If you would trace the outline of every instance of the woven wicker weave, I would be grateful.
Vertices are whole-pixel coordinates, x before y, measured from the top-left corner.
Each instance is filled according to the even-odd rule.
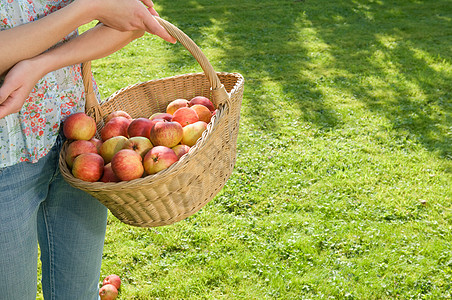
[[[156,174],[133,180],[119,183],[85,182],[74,177],[65,162],[65,156],[68,143],[64,144],[60,156],[60,169],[65,180],[75,187],[87,191],[102,203],[121,221],[127,224],[140,227],[151,227],[168,225],[191,216],[211,200],[222,188],[230,176],[235,165],[236,153],[236,144],[239,126],[240,110],[244,85],[244,78],[238,73],[216,73],[205,56],[192,40],[176,27],[167,21],[157,18],[161,25],[186,48],[191,52],[205,73],[187,74],[144,82],[126,87],[116,92],[99,105],[92,91],[90,63],[83,64],[83,73],[87,98],[86,112],[97,121],[98,133],[104,124],[103,118],[115,110],[123,110],[129,113],[133,118],[148,117],[157,112],[164,112],[168,103],[177,98],[190,99],[195,96],[201,95],[210,98],[218,110],[203,135],[187,154],[169,168]]]

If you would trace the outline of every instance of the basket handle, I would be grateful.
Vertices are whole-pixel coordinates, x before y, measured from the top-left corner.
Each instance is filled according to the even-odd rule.
[[[174,25],[167,21],[159,17],[153,16],[168,32],[172,36],[184,46],[192,55],[197,61],[203,70],[210,84],[213,97],[213,101],[217,106],[226,104],[226,102],[230,108],[230,96],[227,92],[223,84],[221,83],[217,74],[210,63],[207,58],[197,45],[182,31]],[[89,61],[82,64],[82,76],[85,89],[86,101],[85,112],[94,111],[90,113],[95,117],[96,121],[101,119],[103,115],[93,90],[93,85],[91,71],[91,62]]]

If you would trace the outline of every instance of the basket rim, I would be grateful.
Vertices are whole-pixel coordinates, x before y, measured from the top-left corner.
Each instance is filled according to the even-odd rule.
[[[144,85],[152,83],[152,84],[170,80],[173,80],[189,76],[199,76],[207,78],[204,72],[192,72],[194,73],[179,74],[177,75],[154,79],[149,80],[132,84],[122,88],[116,91],[106,98],[99,103],[99,106],[107,102],[112,98],[113,98],[127,90]],[[236,93],[238,88],[244,83],[244,79],[243,75],[237,72],[215,72],[220,76],[232,76],[237,77],[237,81],[233,88],[232,88],[230,92],[226,92],[229,96]],[[209,88],[212,90],[212,87]]]

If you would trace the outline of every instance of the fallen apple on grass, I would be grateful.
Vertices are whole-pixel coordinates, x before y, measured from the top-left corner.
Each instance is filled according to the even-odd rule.
[[[110,284],[114,285],[119,291],[121,284],[121,280],[119,276],[115,274],[112,274],[105,277],[102,283],[104,285]]]
[[[99,290],[99,295],[101,300],[113,300],[117,298],[118,294],[118,289],[112,284],[105,284],[107,285],[103,285]]]

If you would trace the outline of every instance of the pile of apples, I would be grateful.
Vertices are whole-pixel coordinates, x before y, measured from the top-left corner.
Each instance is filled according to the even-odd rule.
[[[104,278],[101,288],[99,290],[99,295],[101,300],[113,300],[117,298],[121,284],[121,280],[119,276],[115,274],[111,274]]]
[[[100,131],[101,140],[95,137],[96,129],[95,120],[84,113],[77,113],[68,117],[63,124],[63,133],[70,142],[66,150],[66,163],[75,177],[88,182],[113,182],[128,181],[159,172],[169,167],[187,153],[202,135],[216,110],[209,98],[201,96],[196,96],[190,100],[184,99],[176,99],[168,104],[165,112],[158,112],[148,118],[144,117],[133,119],[127,112],[119,110],[111,113],[105,118],[105,125]]]

